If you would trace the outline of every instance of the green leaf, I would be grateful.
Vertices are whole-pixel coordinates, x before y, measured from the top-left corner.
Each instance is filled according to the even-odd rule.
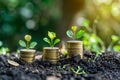
[[[119,37],[115,35],[112,35],[111,37],[113,42],[115,42],[119,40]]]
[[[19,40],[19,45],[23,47],[26,47],[26,43],[22,40]]]
[[[51,38],[49,39],[54,39],[56,37],[56,33],[48,31],[48,36]]]
[[[72,68],[70,68],[74,73],[75,71],[75,70],[72,66]]]
[[[82,70],[82,69],[79,65],[78,67],[78,71]]]
[[[33,42],[30,44],[30,48],[34,48],[37,44],[37,42]]]
[[[114,51],[120,51],[120,45],[115,45],[113,48]]]
[[[49,39],[45,37],[43,40],[49,44],[51,44]]]
[[[84,71],[82,71],[82,74],[85,74],[83,75],[88,74]]]
[[[78,39],[82,37],[84,33],[84,30],[79,30],[76,35],[77,40]]]
[[[90,24],[89,20],[84,20],[83,24],[85,27],[89,27],[89,22]]]
[[[60,39],[55,39],[54,44],[54,45],[60,42]]]
[[[73,34],[72,30],[67,30],[66,34],[67,34],[68,37],[73,38]]]

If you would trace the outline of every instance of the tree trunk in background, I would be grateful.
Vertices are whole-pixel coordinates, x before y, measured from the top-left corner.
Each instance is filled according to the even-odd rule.
[[[62,0],[62,17],[60,23],[59,23],[57,32],[59,37],[64,40],[64,39],[68,38],[66,36],[66,30],[71,27],[71,22],[72,24],[75,15],[83,9],[85,4],[85,0]]]

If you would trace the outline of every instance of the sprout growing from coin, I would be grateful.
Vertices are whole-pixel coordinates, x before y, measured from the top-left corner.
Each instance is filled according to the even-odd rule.
[[[60,42],[60,39],[58,38],[56,38],[56,34],[57,33],[53,32],[48,31],[48,37],[50,38],[45,37],[43,40],[49,44],[51,48],[52,47],[53,48],[56,44]]]
[[[67,33],[67,36],[75,40],[78,39],[80,39],[84,34],[84,30],[79,30],[79,32],[77,26],[73,26],[72,25],[71,30],[67,30],[66,35]]]
[[[25,35],[24,37],[25,41],[21,40],[19,40],[19,44],[22,48],[23,47],[27,49],[31,49],[34,48],[37,44],[37,42],[31,42],[32,36],[30,35]]]

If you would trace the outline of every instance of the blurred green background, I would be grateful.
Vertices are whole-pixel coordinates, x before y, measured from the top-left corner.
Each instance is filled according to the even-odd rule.
[[[38,50],[42,50],[43,46],[47,46],[47,45],[43,40],[44,37],[47,36],[48,29],[49,31],[53,31],[57,33],[58,37],[60,37],[62,41],[68,40],[68,38],[65,33],[67,29],[68,29],[73,25],[80,27],[88,25],[91,30],[91,32],[95,30],[95,34],[100,37],[103,42],[104,42],[104,46],[107,48],[111,42],[112,41],[111,36],[114,35],[120,36],[120,0],[0,0],[0,46],[3,47],[7,47],[11,49],[11,51],[14,51],[19,48],[18,42],[20,39],[24,39],[24,35],[27,34],[29,34],[33,36],[33,39],[31,40],[38,42],[38,46],[36,47]],[[88,29],[88,27],[86,28],[87,29]],[[86,30],[87,31],[88,33],[88,30]]]

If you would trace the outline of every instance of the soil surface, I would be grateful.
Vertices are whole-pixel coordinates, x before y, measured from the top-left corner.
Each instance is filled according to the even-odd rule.
[[[114,52],[108,52],[104,53],[95,59],[95,52],[85,51],[84,52],[84,59],[80,59],[79,55],[70,59],[64,59],[64,57],[56,64],[52,64],[46,60],[44,63],[42,59],[36,59],[36,60],[33,64],[29,64],[21,60],[16,57],[15,58],[15,54],[11,54],[10,56],[0,55],[0,80],[120,80],[120,53]],[[8,59],[12,60],[20,64],[20,66],[16,67],[11,65],[7,62]],[[78,67],[78,66],[81,68],[77,73]],[[39,56],[41,54],[40,52]],[[73,68],[74,70],[74,71],[72,70]]]

